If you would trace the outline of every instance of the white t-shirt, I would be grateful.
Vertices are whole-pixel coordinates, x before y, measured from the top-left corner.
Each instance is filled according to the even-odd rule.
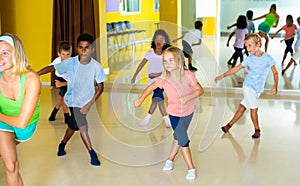
[[[55,66],[53,65],[57,64],[61,62],[61,58],[59,57],[56,58],[52,61],[53,62],[48,65],[50,66]],[[59,71],[55,70],[55,75],[64,79],[67,80],[67,75],[65,74],[61,74],[57,72]]]
[[[202,32],[198,29],[194,29],[188,32],[184,35],[183,40],[184,40],[191,46],[193,45],[191,44],[197,43],[199,40],[200,39],[202,38]]]
[[[154,50],[149,50],[145,55],[145,57],[144,58],[149,62],[148,67],[148,75],[150,74],[153,73],[161,73],[163,69],[162,62],[162,55],[159,55],[155,54]],[[149,76],[148,77],[148,84],[152,84],[157,78],[158,77],[150,79]]]

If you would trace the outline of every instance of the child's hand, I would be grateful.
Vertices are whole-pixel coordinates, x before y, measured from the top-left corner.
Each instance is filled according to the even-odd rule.
[[[178,40],[175,39],[173,39],[172,42],[174,43]]]
[[[227,43],[226,46],[229,47],[229,43]]]
[[[223,75],[219,75],[221,76],[217,76],[214,80],[215,84],[216,83],[223,78]]]
[[[91,107],[87,104],[83,106],[80,111],[82,114],[87,114],[89,112],[90,108]]]
[[[182,105],[186,104],[187,100],[188,101],[185,97],[182,97],[178,99],[178,102],[182,104]]]
[[[281,43],[285,40],[283,39],[279,41],[281,42],[279,43]]]
[[[141,102],[138,100],[134,100],[134,107],[137,108],[141,106]]]
[[[276,95],[278,92],[277,87],[272,87],[271,91],[270,89],[271,94],[272,94]]]

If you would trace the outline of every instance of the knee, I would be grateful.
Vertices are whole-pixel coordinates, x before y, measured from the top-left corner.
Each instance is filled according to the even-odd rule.
[[[243,113],[246,109],[243,105],[241,105],[238,107],[238,111]]]
[[[19,164],[18,160],[14,160],[16,161],[12,161],[5,163],[5,167],[7,174],[13,174],[18,172],[19,170]]]

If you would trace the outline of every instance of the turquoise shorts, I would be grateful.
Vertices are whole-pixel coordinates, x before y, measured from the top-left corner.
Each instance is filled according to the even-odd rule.
[[[24,129],[13,127],[5,123],[0,121],[0,131],[5,131],[15,133],[16,138],[15,136],[16,141],[23,142],[24,142],[30,139],[33,135],[36,129],[36,128],[38,121],[35,122],[29,125],[25,128]]]
[[[266,23],[262,22],[260,25],[259,23],[258,30],[263,32],[267,34],[269,34],[270,28]]]

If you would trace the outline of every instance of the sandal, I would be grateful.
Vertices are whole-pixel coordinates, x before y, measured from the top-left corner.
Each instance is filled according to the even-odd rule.
[[[222,127],[221,128],[224,133],[227,133],[232,126],[229,124],[226,125]]]
[[[252,138],[256,139],[260,137],[260,129],[256,129],[258,130],[255,130],[255,132],[252,136]]]

